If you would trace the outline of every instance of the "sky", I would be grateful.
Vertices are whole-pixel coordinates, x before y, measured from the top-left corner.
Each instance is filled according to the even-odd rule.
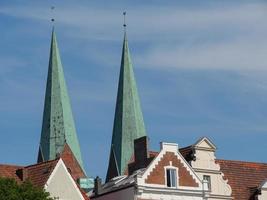
[[[105,178],[109,155],[113,123],[123,36],[123,12],[127,11],[127,34],[147,132],[150,139],[150,149],[158,150],[161,141],[178,143],[180,148],[194,143],[203,136],[210,138],[217,147],[216,157],[223,159],[267,162],[266,152],[267,124],[267,1],[232,0],[174,1],[167,0],[141,1],[101,0],[93,1],[79,0],[75,1],[67,0],[62,1],[56,0],[40,1],[0,0],[0,7],[0,163],[27,165],[36,163],[40,137],[52,25],[50,19],[55,18],[55,27],[78,136],[80,143],[84,164],[88,175],[93,177],[98,176]],[[56,6],[52,12],[50,6]]]

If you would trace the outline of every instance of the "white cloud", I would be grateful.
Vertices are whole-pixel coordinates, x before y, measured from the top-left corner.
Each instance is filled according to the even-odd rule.
[[[209,69],[246,70],[267,70],[267,61],[266,57],[267,53],[267,40],[262,39],[252,38],[247,37],[231,41],[220,43],[211,44],[203,45],[198,45],[190,47],[180,46],[179,45],[175,46],[166,47],[166,46],[156,48],[146,52],[145,54],[139,54],[136,60],[136,64],[144,67],[169,69],[167,68],[200,69]]]
[[[266,4],[260,3],[256,4],[242,4],[238,6],[201,8],[197,9],[196,8],[160,7],[135,7],[129,10],[127,20],[133,34],[152,36],[156,34],[162,34],[162,32],[166,32],[172,35],[176,35],[180,33],[177,31],[192,30],[214,29],[214,27],[224,29],[225,27],[242,28],[252,31],[251,28],[258,25],[264,25],[267,8]],[[122,21],[122,9],[104,9],[94,8],[88,5],[65,5],[63,4],[57,8],[55,15],[57,22],[74,27],[79,27],[83,31],[79,34],[85,34],[84,36],[90,37],[96,33],[102,32],[111,35],[118,32],[116,28],[121,27]],[[0,13],[21,18],[27,18],[35,20],[44,20],[48,21],[51,15],[48,7],[44,6],[13,6],[0,8]]]
[[[267,55],[267,29],[265,25],[265,20],[267,16],[267,7],[265,3],[244,4],[220,7],[195,8],[163,7],[137,7],[127,10],[129,14],[127,18],[129,26],[129,31],[131,47],[138,43],[139,47],[138,51],[133,51],[134,62],[136,66],[161,69],[189,68],[206,69],[267,69],[267,60],[264,55]],[[121,40],[121,29],[122,17],[120,9],[101,9],[92,7],[88,5],[62,5],[56,8],[56,23],[65,25],[66,30],[63,34],[73,37],[77,40],[105,40],[107,44],[107,48],[110,47],[108,41]],[[22,17],[37,20],[47,20],[51,14],[48,7],[35,5],[31,6],[13,6],[0,8],[0,13],[21,18]],[[108,64],[102,59],[102,55],[97,57],[92,54],[97,62],[104,64]],[[83,52],[85,57],[91,56]],[[97,53],[97,44],[94,44]]]

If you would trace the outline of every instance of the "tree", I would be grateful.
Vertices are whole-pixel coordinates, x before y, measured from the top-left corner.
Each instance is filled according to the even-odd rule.
[[[14,179],[6,178],[0,178],[0,199],[3,200],[54,200],[54,198],[51,198],[49,193],[44,191],[44,189],[37,187],[32,185],[30,181],[26,181],[21,184],[18,184]]]

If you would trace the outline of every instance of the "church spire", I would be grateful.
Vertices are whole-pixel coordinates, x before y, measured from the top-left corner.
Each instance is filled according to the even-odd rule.
[[[71,149],[75,157],[83,169],[83,166],[78,139],[76,133],[75,125],[73,119],[71,107],[66,85],[62,66],[58,47],[54,28],[53,27],[52,34],[49,64],[46,89],[44,110],[43,115],[43,121],[38,158],[38,162],[40,162],[54,159],[62,153],[65,143],[67,143]]]
[[[128,163],[134,151],[134,140],[138,138],[146,135],[145,127],[144,123],[136,84],[128,45],[126,31],[125,29],[124,36],[120,72],[116,105],[112,139],[109,164],[107,174],[106,181],[107,181],[114,177],[119,175],[123,175],[127,169]],[[124,29],[126,28],[126,24],[124,24]]]

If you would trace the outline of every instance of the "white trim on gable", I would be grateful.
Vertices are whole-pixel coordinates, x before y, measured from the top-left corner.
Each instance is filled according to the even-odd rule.
[[[259,188],[262,189],[267,190],[267,179],[265,179],[261,184]]]
[[[260,192],[257,196],[257,199],[260,200],[266,200],[267,196],[267,179],[265,179],[261,184],[259,187]]]
[[[154,169],[156,165],[157,165],[167,152],[172,152],[176,155],[177,159],[179,159],[184,166],[196,182],[198,183],[199,187],[194,187],[197,188],[200,190],[202,190],[203,186],[202,182],[191,166],[190,166],[180,153],[178,149],[178,144],[172,143],[163,143],[162,141],[161,146],[161,150],[157,156],[148,166],[143,174],[139,177],[138,178],[138,184],[143,185],[147,185],[145,182],[145,181],[149,175]],[[167,187],[164,185],[154,184],[150,184],[148,185],[159,187]],[[178,186],[181,188],[188,189],[192,187],[182,186]]]
[[[217,148],[215,144],[208,138],[207,137],[203,137],[201,138],[192,146],[204,149],[211,149],[215,151]],[[206,143],[205,147],[204,145],[203,147],[203,143]]]
[[[48,179],[44,187],[45,191],[49,185],[53,179],[53,178],[57,172],[57,171],[61,165],[62,167],[63,165],[64,171],[65,171],[67,176],[71,181],[72,184],[78,193],[80,198],[83,199],[84,199],[83,194],[82,196],[81,192],[76,183],[73,179],[68,170],[62,159],[60,158],[57,163],[54,169]]]
[[[54,176],[60,165],[59,162],[61,160],[59,160],[54,168],[47,181],[45,184],[44,189],[46,190],[51,181]]]

